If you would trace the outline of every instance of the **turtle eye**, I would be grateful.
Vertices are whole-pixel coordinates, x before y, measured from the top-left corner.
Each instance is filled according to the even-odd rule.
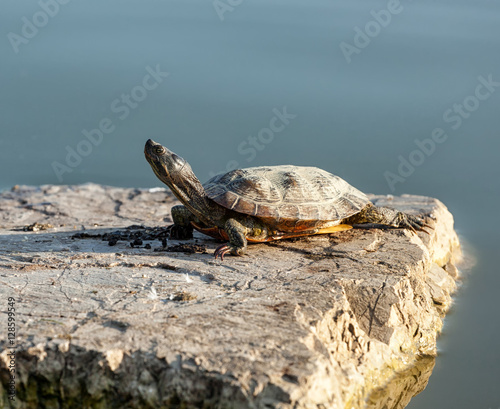
[[[165,153],[165,148],[162,146],[156,146],[154,150],[156,154],[161,155]]]

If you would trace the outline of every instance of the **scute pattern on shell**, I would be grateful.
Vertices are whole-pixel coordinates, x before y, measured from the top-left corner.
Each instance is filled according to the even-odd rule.
[[[234,170],[222,175],[217,175],[204,184],[205,191],[210,199],[227,208],[238,212],[263,218],[272,218],[280,220],[339,220],[350,216],[358,212],[370,202],[366,195],[350,185],[339,177],[315,167],[302,167],[288,165],[278,166],[258,167]]]

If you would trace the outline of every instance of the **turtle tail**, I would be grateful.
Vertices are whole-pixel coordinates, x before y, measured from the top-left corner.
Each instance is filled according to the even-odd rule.
[[[423,231],[429,234],[426,228],[432,229],[432,227],[426,223],[424,216],[418,216],[412,215],[389,208],[385,207],[379,207],[369,204],[358,213],[350,217],[343,220],[342,223],[349,224],[357,224],[372,223],[385,225],[400,228],[408,229],[414,232],[419,231]]]

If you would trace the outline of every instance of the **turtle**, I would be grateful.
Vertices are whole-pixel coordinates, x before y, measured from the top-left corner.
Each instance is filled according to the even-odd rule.
[[[228,242],[216,248],[214,256],[223,260],[227,252],[239,257],[247,251],[247,242],[265,242],[311,235],[332,233],[350,229],[356,224],[373,223],[429,233],[426,229],[431,227],[427,223],[424,215],[411,215],[391,208],[375,206],[366,195],[339,177],[319,168],[288,165],[254,167],[234,170],[213,177],[202,185],[186,160],[149,138],[145,146],[145,156],[157,177],[166,184],[182,204],[171,208],[173,223],[170,233],[173,238],[192,238],[193,228],[204,234]]]

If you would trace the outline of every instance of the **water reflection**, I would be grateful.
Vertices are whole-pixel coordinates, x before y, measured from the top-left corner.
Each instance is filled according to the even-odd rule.
[[[403,409],[408,405],[413,397],[423,391],[426,387],[435,365],[436,361],[434,357],[427,356],[419,359],[413,367],[403,372],[396,374],[386,387],[378,389],[371,393],[363,409]]]

